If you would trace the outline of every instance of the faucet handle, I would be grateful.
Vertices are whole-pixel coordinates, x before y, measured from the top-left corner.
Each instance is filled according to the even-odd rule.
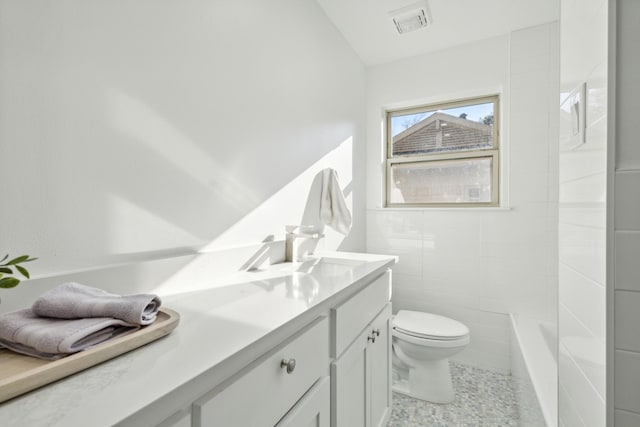
[[[324,234],[318,232],[314,226],[310,225],[299,225],[301,226],[293,225],[285,225],[286,234],[293,237],[310,238],[316,239],[324,237]]]
[[[316,228],[315,226],[311,225],[285,225],[285,228],[286,232],[291,233],[314,233]]]

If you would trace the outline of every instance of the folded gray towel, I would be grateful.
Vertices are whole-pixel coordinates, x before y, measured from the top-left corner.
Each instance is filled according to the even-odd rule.
[[[112,318],[92,318],[69,320],[39,317],[30,309],[20,310],[0,315],[0,347],[5,347],[16,352],[44,359],[54,360],[84,350],[113,338],[135,332],[140,326]]]
[[[139,294],[123,296],[112,294],[100,289],[90,287],[75,283],[65,283],[42,295],[35,302],[32,307],[33,312],[40,316],[64,319],[73,319],[97,317],[112,317],[132,324],[147,325],[154,322],[161,304],[161,300],[157,295],[149,294]]]

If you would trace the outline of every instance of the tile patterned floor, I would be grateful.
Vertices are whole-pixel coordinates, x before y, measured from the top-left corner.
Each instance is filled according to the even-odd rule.
[[[395,393],[392,414],[387,427],[519,427],[519,420],[518,409],[510,377],[490,371],[452,362],[451,368],[456,399],[451,404],[445,405],[432,404]]]

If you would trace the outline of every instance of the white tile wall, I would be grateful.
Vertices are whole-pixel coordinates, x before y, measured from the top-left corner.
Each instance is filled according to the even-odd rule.
[[[617,22],[618,40],[617,47],[620,54],[616,70],[617,85],[619,89],[616,98],[617,110],[620,114],[619,118],[631,120],[627,122],[621,122],[616,128],[616,136],[621,143],[616,145],[616,169],[631,169],[636,171],[640,170],[640,144],[638,144],[638,134],[633,120],[637,120],[638,106],[638,99],[640,99],[640,86],[637,81],[640,74],[640,58],[637,54],[637,43],[639,35],[638,22],[640,14],[640,6],[636,0],[621,0],[616,2],[618,9]]]
[[[637,214],[640,212],[640,191],[637,190],[640,188],[640,169],[633,171],[617,171],[615,181],[615,216],[614,220],[616,230],[640,230],[640,215]],[[637,139],[635,138],[627,144],[630,145],[637,144]]]
[[[606,336],[605,325],[605,306],[603,303],[606,297],[606,292],[605,288],[602,284],[592,280],[578,271],[569,267],[565,264],[561,264],[559,280],[562,284],[559,291],[559,298],[563,306],[575,316],[588,331],[592,335],[603,342]]]
[[[615,291],[615,341],[617,349],[632,351],[640,353],[640,335],[638,332],[638,327],[640,324],[640,310],[637,309],[640,307],[640,292]]]
[[[586,141],[583,145],[570,131],[570,116],[560,109],[559,184],[559,365],[559,423],[566,426],[583,425],[600,427],[605,425],[606,367],[606,225],[607,169],[606,143],[607,91],[607,0],[591,0],[584,2],[573,0],[561,0],[561,95],[565,95],[579,87],[585,81],[587,86],[586,121]]]
[[[603,224],[599,227],[592,227],[578,226],[561,222],[559,226],[559,257],[560,263],[578,271],[588,278],[601,284],[604,284],[606,269],[605,261],[606,249],[605,241],[606,235],[606,231]],[[570,209],[565,206],[561,204],[561,210]],[[604,210],[604,205],[600,208]]]
[[[632,231],[617,231],[615,234],[615,260],[614,264],[615,274],[615,288],[619,290],[629,290],[640,291],[640,264],[638,261],[638,255],[640,252],[640,232]]]
[[[636,427],[640,425],[640,414],[621,410],[615,410],[615,427]]]
[[[582,427],[587,424],[583,421],[581,412],[572,398],[561,384],[559,387],[558,399],[558,403],[559,425],[562,427]]]
[[[640,413],[640,399],[637,398],[640,396],[640,353],[621,350],[616,350],[615,352],[614,385],[615,383],[614,400],[616,409],[620,409],[637,413]]]
[[[613,400],[609,407],[613,413],[616,427],[640,426],[640,340],[637,335],[640,318],[640,273],[638,266],[638,251],[640,247],[640,198],[638,190],[640,183],[640,152],[637,133],[637,113],[640,106],[640,86],[637,79],[640,74],[640,61],[637,54],[637,41],[640,37],[640,29],[637,24],[640,20],[640,2],[633,0],[619,0],[615,2],[617,10],[616,19],[616,62],[615,66],[616,86],[612,90],[616,108],[616,120],[609,126],[615,126],[615,164],[613,208],[614,214],[608,230],[613,236],[613,269],[611,290],[614,296],[611,307],[614,335],[613,346],[609,350],[613,364],[608,373],[613,376]]]
[[[560,304],[559,311],[559,319],[560,325],[559,334],[560,338],[559,345],[564,357],[570,358],[581,373],[584,378],[584,382],[589,383],[591,389],[595,390],[597,395],[592,397],[594,400],[597,396],[603,402],[606,395],[605,362],[605,344],[604,340],[595,337],[587,327],[581,323],[580,318],[576,316],[562,304]]]
[[[510,369],[508,312],[517,312],[555,322],[557,299],[557,170],[552,170],[558,163],[556,150],[558,122],[556,113],[558,81],[557,62],[558,29],[556,22],[515,32],[510,35],[417,58],[412,61],[375,67],[369,70],[369,127],[368,156],[371,166],[368,174],[367,251],[398,254],[401,260],[394,271],[393,310],[408,309],[428,311],[454,318],[468,325],[471,331],[471,344],[456,358],[474,365],[505,372]],[[505,199],[510,201],[510,209],[471,210],[439,209],[380,209],[383,178],[377,166],[384,155],[380,138],[380,112],[385,108],[410,105],[428,99],[480,95],[484,87],[484,94],[500,91],[502,98],[504,175]],[[477,48],[487,52],[491,59],[469,79],[450,71],[471,68],[464,60]]]
[[[605,408],[604,401],[583,374],[582,370],[566,352],[562,343],[559,348],[559,369],[562,373],[562,387],[580,415],[586,426],[598,427],[604,425],[603,422],[605,418]],[[570,426],[575,425],[569,420],[563,420],[565,425]]]

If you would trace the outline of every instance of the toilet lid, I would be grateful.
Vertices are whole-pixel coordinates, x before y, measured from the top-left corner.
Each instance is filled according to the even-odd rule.
[[[469,334],[469,329],[462,323],[446,317],[428,313],[405,310],[400,310],[393,319],[393,326],[396,331],[412,336],[436,340],[451,340],[460,338]]]

